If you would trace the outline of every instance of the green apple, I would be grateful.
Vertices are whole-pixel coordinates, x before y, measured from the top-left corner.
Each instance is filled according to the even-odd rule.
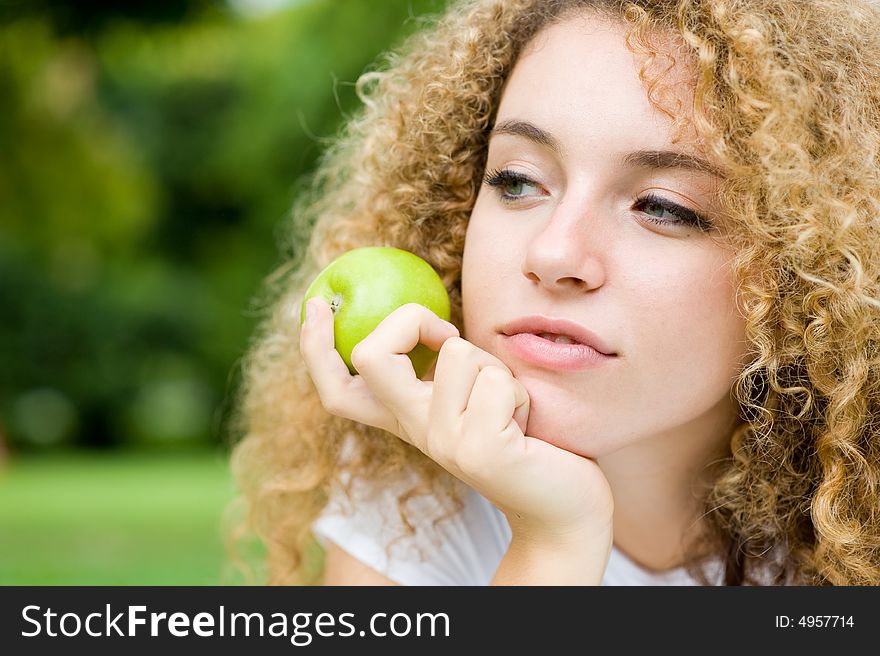
[[[322,270],[307,289],[301,309],[301,321],[305,321],[305,304],[311,298],[317,296],[329,303],[334,314],[334,333],[335,347],[352,374],[358,373],[351,362],[351,353],[355,345],[373,331],[383,319],[396,309],[408,303],[420,303],[446,321],[450,319],[450,302],[445,286],[437,273],[428,262],[408,251],[391,247],[361,247],[343,253]],[[419,379],[427,372],[438,354],[422,344],[418,344],[408,355]]]

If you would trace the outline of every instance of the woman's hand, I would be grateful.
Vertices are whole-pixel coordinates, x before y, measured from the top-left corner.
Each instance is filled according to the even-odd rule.
[[[588,551],[606,554],[610,544],[613,503],[608,483],[595,462],[524,434],[528,419],[529,397],[526,390],[501,360],[459,337],[458,329],[421,305],[406,304],[389,315],[352,351],[352,362],[360,374],[352,377],[333,345],[333,319],[329,304],[314,298],[300,341],[300,350],[325,408],[331,413],[387,430],[408,442],[498,506],[506,514],[517,544],[554,545],[593,547]],[[420,342],[439,353],[432,380],[418,380],[406,354]]]

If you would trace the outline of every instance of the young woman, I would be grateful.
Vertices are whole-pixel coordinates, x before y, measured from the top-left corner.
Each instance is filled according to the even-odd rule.
[[[297,208],[293,230],[313,226],[307,259],[284,266],[274,278],[275,303],[247,360],[234,465],[252,527],[266,544],[271,582],[447,584],[879,584],[880,527],[880,351],[880,223],[880,14],[869,2],[837,0],[811,2],[560,0],[472,0],[453,4],[437,24],[412,38],[386,69],[360,80],[366,108],[329,151],[317,174],[312,197]],[[305,288],[320,269],[347,249],[381,243],[420,254],[437,269],[451,293],[451,324],[415,304],[394,311],[351,355],[360,374],[352,377],[333,347],[333,315],[327,303],[311,302],[301,330],[298,310]],[[404,354],[420,341],[440,353],[433,371],[419,381]],[[323,572],[311,544],[314,535],[325,551]]]

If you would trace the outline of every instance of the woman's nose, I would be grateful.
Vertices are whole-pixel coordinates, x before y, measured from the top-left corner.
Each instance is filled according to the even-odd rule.
[[[605,282],[606,264],[604,255],[608,252],[606,240],[596,218],[564,207],[560,204],[532,238],[527,247],[522,269],[523,274],[530,280],[554,292],[574,291],[583,292],[598,288]]]

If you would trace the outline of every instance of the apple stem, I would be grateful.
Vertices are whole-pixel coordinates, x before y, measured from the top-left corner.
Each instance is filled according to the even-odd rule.
[[[336,294],[331,300],[330,304],[332,312],[335,314],[342,305],[342,294]]]

